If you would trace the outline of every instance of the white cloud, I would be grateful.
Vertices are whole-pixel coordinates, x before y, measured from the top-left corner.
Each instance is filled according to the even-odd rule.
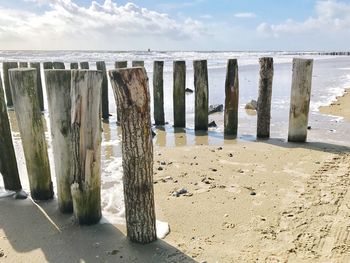
[[[140,7],[132,3],[128,3],[120,6],[111,0],[107,0],[102,4],[93,1],[88,8],[80,6],[75,3],[71,0],[27,0],[41,4],[49,4],[49,10],[41,14],[37,14],[18,10],[13,10],[5,9],[0,7],[0,48],[36,48],[63,49],[67,48],[88,49],[99,48],[130,49],[147,48],[147,44],[154,42],[188,40],[196,37],[205,34],[205,30],[202,24],[198,21],[189,18],[179,22],[168,15]],[[11,47],[7,46],[11,43]]]
[[[256,14],[251,12],[245,12],[243,13],[237,13],[233,15],[237,18],[252,18],[256,17]]]
[[[328,33],[335,34],[339,33],[339,36],[350,33],[350,4],[334,0],[329,0],[325,1],[318,1],[315,6],[316,16],[308,18],[304,21],[300,22],[290,19],[289,19],[282,23],[278,24],[273,24],[261,23],[257,28],[257,30],[260,35],[267,36],[281,37],[288,34],[322,34],[326,36]]]

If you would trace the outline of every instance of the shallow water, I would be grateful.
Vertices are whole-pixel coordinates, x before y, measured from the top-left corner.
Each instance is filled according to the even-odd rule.
[[[154,139],[155,147],[167,147],[191,145],[212,145],[235,144],[238,140],[225,140],[223,134],[223,113],[217,113],[209,116],[209,120],[215,120],[219,127],[204,133],[194,131],[194,94],[186,95],[187,129],[172,129],[172,60],[187,60],[187,87],[193,89],[193,76],[192,59],[208,59],[209,83],[209,104],[224,104],[224,87],[226,71],[226,62],[228,58],[239,58],[239,66],[240,96],[239,127],[238,134],[239,140],[256,140],[256,116],[244,109],[245,104],[252,99],[256,99],[258,92],[258,79],[259,73],[258,58],[262,56],[274,56],[275,68],[272,103],[271,137],[285,139],[287,136],[292,69],[291,61],[295,55],[281,52],[277,53],[269,52],[261,53],[217,52],[107,52],[55,51],[0,51],[0,62],[9,60],[20,61],[65,61],[68,68],[68,62],[81,61],[88,61],[93,62],[101,60],[106,61],[107,69],[112,69],[115,60],[133,60],[145,60],[145,65],[150,81],[150,91],[152,95],[152,80],[153,68],[152,64],[154,60],[165,60],[164,76],[165,116],[169,124],[164,127],[154,127],[157,135]],[[306,55],[315,59],[314,66],[311,106],[309,122],[312,127],[308,137],[308,141],[318,141],[341,145],[350,145],[347,135],[350,125],[341,118],[323,115],[318,112],[318,106],[329,104],[337,96],[342,94],[345,88],[350,87],[350,57],[336,57],[312,55]],[[109,124],[103,123],[102,146],[102,205],[104,218],[103,222],[124,223],[124,214],[120,138],[120,128],[116,126],[115,105],[113,94],[110,87],[109,94],[111,116]],[[21,141],[14,112],[9,112],[18,163],[22,181],[25,191],[29,189]],[[49,113],[46,109],[44,115],[46,130],[46,137],[49,143],[49,153],[52,173],[54,177],[54,171],[49,122]],[[95,69],[94,63],[90,63],[91,69]],[[0,179],[0,191],[3,185]],[[47,105],[45,99],[45,106],[47,110]],[[46,97],[45,87],[44,92]]]

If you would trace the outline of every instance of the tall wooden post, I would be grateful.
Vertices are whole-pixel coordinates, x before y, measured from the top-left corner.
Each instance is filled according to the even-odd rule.
[[[55,169],[57,184],[57,189],[58,203],[60,211],[64,213],[69,213],[73,212],[73,205],[71,193],[71,185],[73,181],[72,166],[73,166],[72,145],[71,120],[71,99],[70,95],[71,87],[71,70],[45,70],[45,78],[48,101],[52,139]]]
[[[272,57],[259,58],[260,69],[259,92],[257,111],[257,138],[270,138],[270,131],[271,109],[272,88],[274,71],[273,61]]]
[[[72,101],[71,110],[71,127],[73,142],[73,167],[72,167],[74,182],[71,187],[74,214],[77,220],[81,224],[95,224],[101,219],[101,196],[100,192],[101,182],[101,118],[100,110],[101,86],[103,77],[102,72],[98,71],[78,70],[73,70],[71,80],[71,97]]]
[[[293,61],[293,73],[292,80],[291,101],[290,105],[289,126],[288,141],[293,142],[305,142],[307,137],[308,118],[311,93],[313,63],[313,59],[298,59],[294,58]]]
[[[154,63],[153,78],[153,85],[154,111],[154,115],[155,125],[165,125],[164,108],[164,96],[163,85],[164,87],[163,74],[164,62],[162,61],[155,61]]]
[[[53,69],[62,69],[60,70],[65,69],[65,64],[62,62],[53,62],[52,65],[53,65]]]
[[[174,61],[173,64],[173,103],[174,123],[174,127],[179,128],[185,128],[186,126],[186,116],[185,111],[186,113],[185,102],[186,77],[186,62],[184,61]]]
[[[36,69],[26,69],[13,69],[9,71],[12,95],[18,124],[21,136],[22,142],[27,168],[32,198],[38,200],[47,200],[53,198],[53,190],[50,171],[49,161],[43,123],[36,92],[37,88]]]
[[[3,62],[3,69],[4,85],[6,98],[7,106],[9,107],[13,107],[13,102],[11,90],[9,78],[9,70],[14,68],[18,68],[18,66],[17,62]]]
[[[19,68],[28,68],[28,62],[19,62]]]
[[[108,120],[109,118],[109,107],[108,88],[108,80],[107,75],[105,62],[103,61],[98,61],[100,62],[96,62],[96,69],[102,71],[103,75],[102,88],[101,96],[102,108],[102,117],[104,120]]]
[[[231,136],[235,138],[237,136],[238,122],[239,95],[239,85],[238,70],[238,66],[237,59],[229,59],[227,65],[227,69],[225,85],[225,101],[224,124],[224,136]]]
[[[122,69],[111,71],[109,73],[112,85],[117,98],[118,103],[122,112],[121,118],[122,138],[123,167],[124,173],[123,179],[124,185],[124,194],[127,228],[127,234],[131,241],[144,244],[156,240],[156,221],[154,203],[153,176],[153,147],[151,129],[150,106],[150,96],[148,86],[148,79],[147,74],[144,68],[132,68],[130,69]]]
[[[195,98],[195,130],[199,130],[208,131],[208,100],[209,94],[208,83],[208,79],[207,60],[202,60],[193,62],[194,72],[194,76]]]
[[[49,69],[53,69],[53,63],[51,62],[43,62],[43,69],[45,70]]]
[[[34,68],[36,69],[37,77],[37,93],[39,102],[39,106],[41,111],[44,111],[44,99],[42,85],[41,77],[41,73],[40,62],[31,62],[30,64],[30,68]]]
[[[132,67],[144,67],[144,61],[132,61]]]
[[[89,67],[89,62],[80,62],[80,68],[83,69],[87,69],[88,71]]]
[[[74,62],[70,63],[70,69],[79,69],[79,64],[77,62]]]
[[[18,168],[14,149],[13,144],[10,125],[7,113],[7,111],[2,84],[2,80],[0,75],[0,173],[2,174],[4,183],[5,189],[13,191],[20,191],[22,188],[18,171]]]
[[[115,69],[123,68],[127,68],[128,62],[126,61],[116,61],[115,64]]]

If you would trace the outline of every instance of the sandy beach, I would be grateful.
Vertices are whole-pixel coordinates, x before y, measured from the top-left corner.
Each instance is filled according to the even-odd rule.
[[[208,146],[155,147],[154,180],[157,219],[170,223],[171,232],[166,238],[149,245],[136,245],[129,242],[125,236],[125,225],[100,224],[88,227],[81,227],[75,224],[71,215],[63,215],[58,212],[56,200],[35,204],[30,199],[22,201],[6,198],[0,199],[0,262],[350,262],[350,238],[349,234],[350,200],[349,185],[350,151],[348,147],[323,143],[292,144],[280,139],[272,139],[265,141],[248,141],[224,140],[222,145]],[[321,109],[323,113],[350,118],[347,93],[329,106]]]

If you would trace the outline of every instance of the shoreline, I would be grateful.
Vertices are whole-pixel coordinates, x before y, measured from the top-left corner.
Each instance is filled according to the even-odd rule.
[[[348,121],[350,121],[350,88],[346,88],[344,91],[343,95],[336,97],[336,100],[331,103],[331,104],[327,106],[323,106],[319,107],[319,111],[324,114],[342,117]]]

